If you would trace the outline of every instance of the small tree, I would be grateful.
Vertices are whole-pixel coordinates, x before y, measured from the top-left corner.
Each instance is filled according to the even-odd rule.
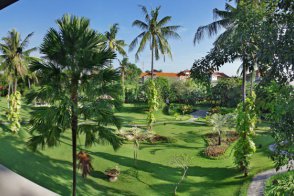
[[[248,176],[248,170],[250,162],[250,159],[252,155],[256,150],[255,144],[254,143],[251,137],[254,133],[255,123],[256,125],[257,118],[255,110],[255,94],[253,93],[252,97],[247,97],[245,101],[245,104],[241,103],[238,105],[237,110],[237,120],[236,129],[240,137],[235,146],[235,151],[234,155],[235,159],[235,163],[244,173],[244,177]]]
[[[209,124],[213,126],[213,131],[216,131],[218,134],[218,145],[221,145],[221,143],[222,137],[221,139],[222,131],[223,131],[225,127],[232,127],[233,123],[234,116],[233,114],[229,114],[223,115],[215,113],[215,114],[212,115],[207,119]]]
[[[180,184],[184,179],[186,175],[189,168],[189,166],[191,162],[191,160],[192,160],[190,156],[186,154],[179,154],[181,155],[176,155],[172,157],[171,164],[177,167],[178,168],[182,169],[183,171],[181,179],[176,183],[174,191],[174,195],[176,195],[176,194],[178,187]]]
[[[134,163],[136,167],[137,165],[138,152],[140,148],[140,142],[146,139],[148,135],[146,132],[146,131],[141,130],[136,127],[135,126],[132,130],[133,137],[133,141],[134,157]]]

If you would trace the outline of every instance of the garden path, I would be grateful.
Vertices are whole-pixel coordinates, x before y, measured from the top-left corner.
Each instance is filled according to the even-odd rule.
[[[253,177],[251,184],[249,186],[247,194],[249,196],[263,196],[263,193],[265,188],[265,184],[268,178],[279,173],[287,172],[288,171],[287,166],[283,166],[279,171],[276,171],[276,169],[271,169],[260,173]],[[272,151],[274,151],[274,148],[275,144],[273,144],[269,146],[269,150]]]

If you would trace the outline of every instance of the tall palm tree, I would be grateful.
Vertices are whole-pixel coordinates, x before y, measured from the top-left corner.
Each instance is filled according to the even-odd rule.
[[[128,57],[127,59],[126,57],[121,60],[123,61],[119,61],[120,65],[119,69],[121,74],[121,82],[123,90],[123,95],[125,99],[125,77],[129,63],[128,61]]]
[[[102,143],[109,142],[115,150],[122,144],[121,140],[115,135],[113,127],[120,128],[120,121],[114,114],[114,109],[119,103],[118,99],[119,91],[119,72],[109,67],[109,61],[115,58],[115,53],[107,48],[103,35],[90,28],[88,19],[68,15],[64,15],[62,18],[57,20],[59,30],[51,28],[45,36],[43,43],[40,48],[41,53],[45,55],[46,61],[37,61],[33,62],[32,70],[39,74],[41,88],[35,90],[28,94],[28,102],[37,99],[46,102],[49,106],[34,111],[31,119],[32,125],[32,136],[27,144],[34,150],[39,146],[43,147],[47,146],[52,147],[58,144],[61,136],[66,130],[71,129],[72,139],[72,156],[73,178],[72,195],[76,195],[77,135],[81,134],[85,135],[85,145],[88,146],[94,143]],[[83,117],[84,121],[79,121],[79,117]]]
[[[124,49],[125,45],[126,47],[127,45],[124,40],[118,40],[117,37],[116,38],[119,29],[119,25],[117,22],[110,27],[110,30],[105,32],[105,35],[107,40],[107,44],[110,49],[115,52],[117,52],[123,56],[125,56],[127,55],[125,50]]]
[[[197,30],[194,36],[194,44],[195,44],[204,38],[204,34],[206,33],[210,36],[217,35],[221,29],[226,29],[223,33],[219,35],[214,43],[215,46],[220,48],[224,45],[234,42],[233,40],[242,36],[238,34],[241,32],[236,32],[238,27],[240,31],[239,25],[240,21],[240,16],[244,10],[241,10],[239,3],[244,3],[245,1],[236,0],[237,7],[234,7],[227,2],[225,6],[225,10],[214,9],[213,12],[215,21],[205,26],[200,26]],[[253,58],[254,54],[247,54],[246,47],[248,46],[244,46],[253,43],[242,43],[238,42],[239,44],[238,48],[240,49],[240,55],[236,58],[240,58],[242,61],[242,78],[243,76],[242,83],[242,92],[243,96],[242,97],[243,103],[245,103],[246,97],[246,74],[247,70],[250,70],[253,77],[257,65]],[[254,0],[251,4],[257,7],[259,4],[259,0]]]
[[[9,93],[10,91],[10,87],[12,87],[12,92],[16,92],[17,90],[17,82],[20,77],[24,79],[28,72],[27,70],[29,62],[35,58],[31,57],[30,58],[30,53],[36,50],[35,46],[34,48],[26,49],[28,47],[29,41],[33,34],[33,33],[28,34],[23,41],[21,38],[21,34],[14,29],[10,31],[9,31],[7,36],[2,38],[3,43],[0,43],[0,51],[2,52],[1,56],[2,62],[2,69],[7,77],[9,88]]]
[[[154,10],[151,10],[149,14],[145,6],[140,6],[142,11],[145,16],[144,21],[140,20],[135,20],[132,25],[137,27],[143,30],[130,44],[129,49],[131,52],[137,46],[139,39],[141,39],[140,43],[135,55],[137,61],[139,58],[139,54],[143,51],[148,41],[150,45],[151,55],[151,77],[153,80],[154,56],[157,61],[159,59],[161,54],[165,57],[167,54],[171,59],[172,57],[171,49],[167,39],[172,38],[179,39],[180,37],[176,31],[181,27],[177,25],[167,26],[167,23],[171,21],[172,17],[170,16],[166,16],[159,20],[158,16],[159,16],[160,7],[158,7]]]

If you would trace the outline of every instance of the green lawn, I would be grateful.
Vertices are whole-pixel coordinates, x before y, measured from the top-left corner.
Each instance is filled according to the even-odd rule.
[[[233,163],[232,150],[227,151],[224,159],[218,160],[212,160],[207,158],[202,155],[205,145],[203,135],[212,129],[200,123],[185,122],[178,120],[180,122],[176,122],[174,117],[167,116],[158,111],[158,121],[168,122],[165,126],[164,124],[154,126],[154,130],[159,134],[175,138],[177,142],[168,144],[142,144],[138,156],[138,167],[134,170],[133,157],[133,144],[125,144],[116,152],[109,146],[96,145],[86,150],[93,156],[93,164],[95,171],[86,180],[82,179],[80,173],[78,179],[78,195],[153,195],[172,195],[174,186],[181,176],[181,170],[175,168],[169,164],[172,156],[176,154],[184,153],[189,155],[193,158],[188,172],[188,176],[178,188],[179,195],[223,195],[227,196],[232,195],[246,194],[247,187],[250,180],[255,173],[269,168],[273,166],[271,161],[268,157],[268,145],[274,141],[272,139],[264,127],[258,131],[254,139],[257,144],[262,144],[261,148],[257,149],[257,153],[252,157],[251,171],[250,176],[245,179],[242,176],[235,168]],[[6,132],[0,131],[0,163],[33,181],[62,195],[69,195],[71,188],[71,158],[70,133],[66,134],[62,139],[60,146],[33,153],[26,147],[24,142],[25,138],[20,138],[16,135]],[[145,107],[128,104],[118,115],[124,120],[124,125],[132,123],[145,124]],[[121,174],[118,181],[114,183],[109,183],[102,172],[109,167],[113,167],[117,165],[121,168]],[[182,120],[190,119],[190,116],[183,116]]]

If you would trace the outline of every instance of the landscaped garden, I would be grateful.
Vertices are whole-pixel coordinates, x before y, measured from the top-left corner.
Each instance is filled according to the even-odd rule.
[[[159,112],[157,112],[158,121],[162,121],[166,124],[155,125],[154,130],[157,134],[176,139],[171,143],[149,143],[145,142],[140,145],[140,149],[138,155],[137,166],[134,165],[133,154],[133,143],[127,142],[118,151],[114,151],[111,146],[96,145],[86,150],[92,158],[92,164],[94,169],[89,176],[85,179],[78,175],[78,195],[86,194],[93,195],[101,193],[110,194],[140,195],[143,189],[145,195],[172,195],[174,187],[181,177],[181,170],[171,164],[174,155],[179,154],[186,154],[192,158],[186,179],[179,187],[177,193],[185,195],[189,194],[204,195],[227,195],[229,191],[233,195],[240,193],[245,194],[250,178],[244,178],[234,166],[233,159],[232,147],[228,149],[224,155],[218,159],[212,159],[205,156],[204,152],[206,145],[204,138],[205,134],[210,133],[212,128],[206,125],[203,121],[186,122],[187,117],[185,115],[182,120],[176,120],[172,117]],[[71,191],[69,185],[71,182],[71,138],[69,133],[61,137],[60,146],[53,148],[49,148],[33,153],[26,147],[25,142],[28,136],[19,137],[8,132],[1,132],[0,154],[1,154],[0,162],[7,167],[33,181],[62,195],[68,195]],[[268,127],[262,126],[256,130],[257,133],[254,139],[257,145],[263,146],[258,148],[252,159],[250,177],[263,170],[274,167],[268,155],[268,147],[273,141],[268,132]],[[139,123],[146,108],[141,105],[128,105],[117,115],[125,117],[127,121]],[[113,183],[109,182],[107,176],[103,173],[106,169],[118,166],[120,169],[120,174],[117,181]],[[5,100],[1,98],[1,106],[5,107]],[[77,149],[84,149],[83,144],[79,144]],[[123,128],[128,129],[127,124]]]
[[[92,27],[89,18],[66,14],[57,19],[54,27],[48,27],[38,47],[29,47],[33,32],[24,37],[15,29],[10,30],[0,41],[0,166],[0,179],[4,179],[4,173],[14,175],[17,188],[21,178],[31,185],[38,184],[43,187],[29,189],[18,194],[29,195],[40,188],[49,195],[56,193],[62,195],[231,195],[293,195],[293,190],[294,118],[294,77],[293,56],[294,34],[293,30],[294,2],[290,0],[248,1],[235,1],[227,0],[224,10],[213,9],[214,21],[210,24],[197,27],[193,42],[196,47],[205,37],[218,35],[209,52],[203,57],[196,59],[189,69],[175,73],[154,69],[160,59],[173,58],[170,39],[179,40],[182,26],[173,24],[173,16],[162,16],[161,6],[154,8],[138,5],[143,16],[133,20],[132,27],[139,31],[128,44],[120,36],[120,25],[114,22],[104,34]],[[241,60],[236,76],[229,76],[219,71],[222,65]],[[141,70],[137,64],[141,59],[146,48],[150,48],[150,70]],[[9,188],[0,180],[0,194],[11,196]],[[1,8],[15,2],[9,1]]]

